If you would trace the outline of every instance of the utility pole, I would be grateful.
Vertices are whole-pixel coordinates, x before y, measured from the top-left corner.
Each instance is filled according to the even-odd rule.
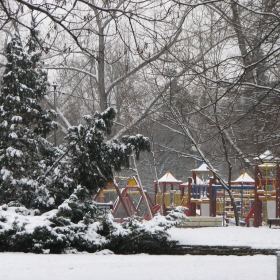
[[[57,99],[56,94],[58,85],[54,82],[53,84],[54,92],[54,109],[57,114],[56,99]],[[57,128],[55,128],[54,133],[54,145],[56,148],[57,144]]]

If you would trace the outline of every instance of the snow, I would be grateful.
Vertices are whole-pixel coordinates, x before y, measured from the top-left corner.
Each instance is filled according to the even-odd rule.
[[[173,228],[169,229],[169,233],[173,239],[178,240],[181,244],[192,245],[215,245],[246,246],[250,246],[253,248],[280,249],[280,228],[270,228],[265,226],[257,228],[251,227],[244,227],[228,226],[230,227],[188,228]]]
[[[142,254],[136,255],[92,254],[43,255],[16,253],[2,253],[0,256],[1,266],[0,275],[1,279],[9,280],[13,279],[30,280],[36,279],[45,280],[55,280],[98,279],[107,280],[111,279],[132,280],[147,280],[152,279],[173,280],[180,280],[193,279],[197,280],[212,279],[276,279],[276,256],[263,256],[259,255],[250,257],[226,256],[192,256],[188,255],[180,256],[158,256]]]
[[[4,181],[12,175],[12,173],[8,170],[4,168],[2,168],[0,172],[2,176],[3,181]]]
[[[7,156],[14,157],[18,157],[18,158],[22,156],[23,155],[22,151],[15,149],[11,147],[8,147],[6,150],[6,152]]]
[[[255,279],[276,279],[276,256],[271,255],[239,256],[222,256],[210,255],[202,256],[184,255],[180,256],[172,255],[150,255],[146,254],[128,255],[115,255],[110,249],[94,253],[79,252],[75,249],[68,249],[67,254],[55,255],[49,254],[49,250],[45,250],[44,254],[20,253],[0,253],[0,261],[1,265],[0,274],[0,279],[8,280],[12,279],[31,280],[35,279],[46,280],[56,280],[97,279],[108,280],[115,279],[128,280],[159,279],[163,280],[210,279]],[[271,228],[265,226],[257,228],[228,226],[229,227],[185,228],[179,228],[173,227],[169,229],[170,239],[178,240],[180,244],[189,245],[205,245],[250,246],[254,248],[265,248],[280,251],[280,227],[275,226]],[[25,229],[29,232],[33,231],[35,226],[44,225],[49,226],[51,222],[47,219],[56,214],[58,210],[52,210],[40,216],[33,216],[33,212],[28,215],[26,207],[8,207],[4,205],[0,208],[0,216],[5,217],[7,222],[0,222],[3,231],[16,220],[19,225],[26,223]],[[146,228],[153,231],[156,225],[168,222],[163,216],[158,215],[153,220],[142,223]],[[87,238],[103,243],[102,237],[96,234],[97,223],[92,223],[87,233]],[[121,231],[126,231],[119,226]]]
[[[246,172],[243,173],[235,180],[232,182],[241,183],[253,183],[256,181]]]
[[[183,182],[178,180],[169,172],[167,172],[163,177],[158,180],[159,183],[181,183]]]
[[[279,161],[279,158],[274,156],[272,152],[268,150],[266,151],[262,154],[257,157],[254,158],[255,161],[268,162],[274,162]]]
[[[16,133],[14,132],[11,133],[7,136],[12,139],[18,139],[18,137]]]
[[[139,255],[116,255],[108,250],[101,251],[93,254],[85,253],[78,253],[73,249],[69,254],[57,255],[44,254],[40,255],[28,253],[0,253],[0,259],[1,267],[6,269],[0,269],[0,279],[43,280],[53,280],[100,279],[105,280],[118,279],[127,280],[160,279],[164,280],[209,279],[252,279],[256,280],[261,279],[276,279],[276,257],[263,255],[247,256],[194,256],[190,255],[176,256],[137,254]],[[216,228],[197,228],[193,229],[189,228],[185,229],[173,228],[169,229],[172,238],[179,240],[181,244],[222,245],[245,245],[257,248],[280,248],[279,228],[273,228],[263,227],[257,228],[235,227],[218,227]]]
[[[210,172],[210,171],[207,165],[205,164],[207,163],[203,163],[198,167],[199,168],[193,169],[190,171],[197,172]]]
[[[15,123],[19,122],[22,122],[22,117],[20,116],[13,116],[11,120],[13,122],[17,122]]]
[[[11,224],[16,220],[19,225],[25,224],[25,228],[27,232],[33,232],[35,227],[40,226],[48,226],[52,223],[46,218],[52,216],[50,215],[57,212],[57,210],[53,210],[48,213],[49,216],[44,215],[38,216],[33,216],[28,214],[29,210],[24,211],[23,207],[7,207],[7,210],[3,211],[1,208],[3,209],[3,205],[2,207],[0,206],[0,217],[3,217],[8,221],[4,223],[0,221],[0,231],[3,229],[11,228]]]
[[[5,120],[1,123],[1,127],[7,127],[8,126],[8,122]],[[2,111],[3,111],[2,107],[1,110]]]

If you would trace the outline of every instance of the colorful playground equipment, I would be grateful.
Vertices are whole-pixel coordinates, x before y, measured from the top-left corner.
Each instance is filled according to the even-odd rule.
[[[121,189],[114,183],[108,183],[104,189],[103,188],[99,189],[93,200],[104,205],[104,203],[109,203],[108,201],[109,199],[114,200],[112,210],[113,217],[117,217],[119,213],[121,217],[130,217],[134,215],[143,216],[147,220],[151,218],[150,215],[154,216],[155,212],[159,210],[159,208],[155,207],[148,193],[140,187],[138,182],[135,177],[129,178],[125,187]],[[149,203],[146,206],[146,200]],[[122,214],[118,212],[125,212]],[[111,194],[111,197],[108,195]]]
[[[120,189],[116,183],[108,183],[104,189],[99,189],[94,198],[101,206],[106,208],[110,207],[115,218],[121,217],[122,218],[137,215],[147,220],[151,219],[158,211],[163,215],[165,215],[176,206],[186,206],[185,215],[192,217],[223,217],[223,221],[230,221],[234,216],[233,208],[229,195],[219,183],[214,174],[210,171],[204,162],[198,168],[191,170],[192,175],[186,183],[176,179],[169,171],[158,180],[154,182],[154,203],[151,199],[147,191],[142,188],[135,177],[125,178],[126,182],[126,186]],[[231,182],[230,187],[239,213],[240,223],[249,226],[253,225],[257,227],[274,223],[280,226],[280,159],[270,156],[272,154],[267,152],[256,158],[257,163],[255,167],[255,178],[250,177],[248,173],[244,172],[235,180]]]
[[[160,179],[154,182],[155,198],[155,204],[160,206],[162,214],[166,215],[169,210],[177,206],[185,206],[189,209],[185,213],[189,216],[197,216],[210,217],[223,216],[226,221],[234,217],[233,207],[229,196],[225,189],[220,185],[212,172],[207,167],[204,163],[198,168],[192,170],[192,177],[188,179],[188,183],[183,183],[175,178],[169,171]],[[241,223],[258,227],[264,224],[268,224],[272,219],[280,222],[280,174],[279,159],[262,155],[256,159],[262,159],[255,167],[255,179],[251,178],[246,172],[242,173],[236,180],[231,182],[231,188],[240,218]]]
[[[166,215],[168,211],[177,206],[184,206],[189,209],[185,212],[188,216],[196,216],[198,212],[204,216],[209,216],[209,177],[213,174],[207,168],[206,164],[202,164],[198,169],[192,169],[192,178],[189,178],[188,183],[183,183],[182,181],[178,180],[168,171],[160,180],[154,182],[155,200],[156,205],[160,205],[162,209],[162,214]]]
[[[280,218],[280,168],[278,163],[274,162],[270,162],[264,161],[263,163],[258,165],[255,169],[255,194],[254,213],[254,226],[257,227],[262,225],[262,223],[268,224],[268,220],[271,219]]]
[[[167,210],[170,210],[173,205],[177,206],[181,205],[182,193],[180,189],[180,187],[182,183],[183,182],[178,180],[169,172],[167,172],[164,176],[157,181],[154,182],[155,194],[155,199],[156,205],[160,205],[162,208],[162,214],[165,215],[167,214]]]

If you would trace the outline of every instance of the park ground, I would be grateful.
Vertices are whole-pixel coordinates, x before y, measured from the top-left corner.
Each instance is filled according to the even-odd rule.
[[[0,253],[0,260],[1,266],[0,275],[0,279],[10,280],[14,279],[29,280],[37,279],[44,280],[63,280],[96,279],[109,280],[113,279],[132,280],[186,280],[192,279],[196,280],[203,279],[228,280],[239,279],[276,279],[276,256],[272,255],[238,256],[225,256],[207,255],[203,256],[183,255],[179,256],[161,255],[160,256],[143,254],[133,255],[116,255],[106,251],[102,251],[94,254],[82,253],[57,255],[43,254],[39,255],[28,253]],[[169,229],[170,238],[179,240],[180,244],[191,245],[216,245],[239,246],[250,246],[253,248],[263,248],[280,250],[280,228],[275,227],[271,229],[267,227],[254,228],[234,227],[218,227],[216,228],[187,228],[183,229],[173,228]]]

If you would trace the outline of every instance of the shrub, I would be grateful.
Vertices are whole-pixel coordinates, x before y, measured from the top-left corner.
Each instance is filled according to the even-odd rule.
[[[134,217],[121,225],[122,231],[118,228],[112,228],[114,224],[113,225],[109,219],[103,221],[103,227],[105,225],[109,232],[107,238],[109,241],[106,248],[112,251],[117,254],[135,254],[142,253],[157,254],[161,254],[169,252],[177,243],[177,241],[173,241],[168,239],[169,235],[164,228],[156,227],[150,227],[145,224],[140,222]]]

